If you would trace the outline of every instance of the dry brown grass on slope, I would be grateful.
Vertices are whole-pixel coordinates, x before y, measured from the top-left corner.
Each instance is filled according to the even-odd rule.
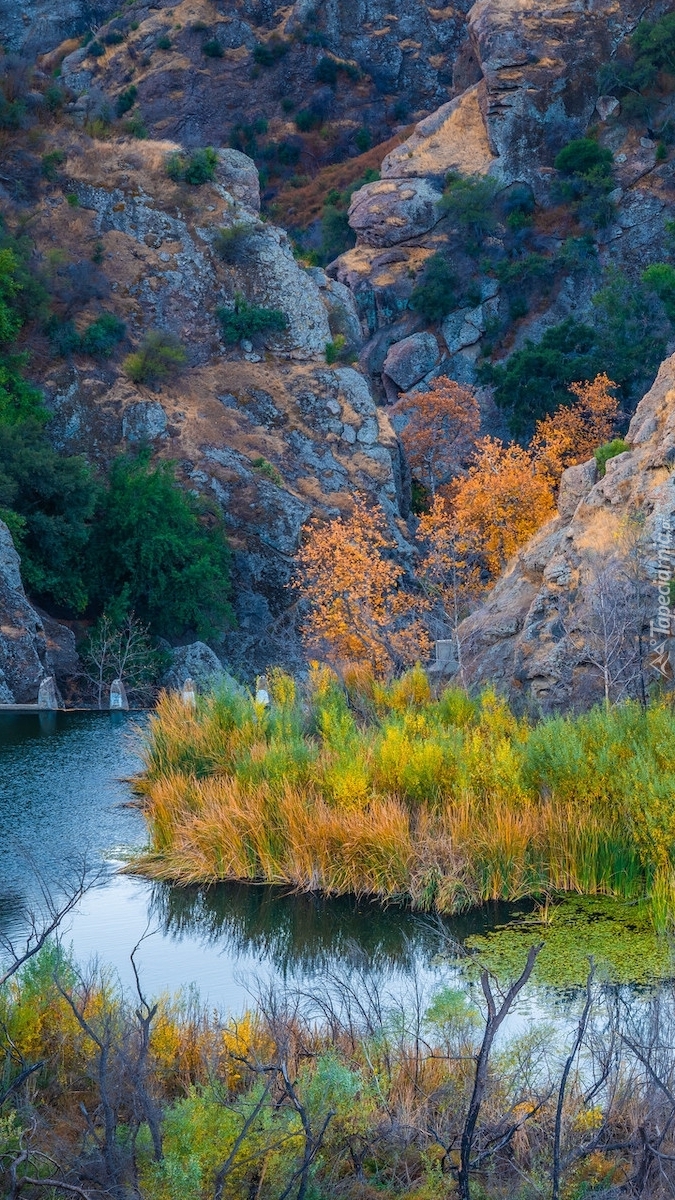
[[[288,183],[278,192],[271,207],[271,214],[274,220],[286,228],[304,228],[321,217],[327,194],[333,189],[343,191],[370,170],[379,170],[383,160],[390,152],[410,135],[413,127],[411,126],[359,156],[325,167],[309,182],[301,187],[295,187]]]

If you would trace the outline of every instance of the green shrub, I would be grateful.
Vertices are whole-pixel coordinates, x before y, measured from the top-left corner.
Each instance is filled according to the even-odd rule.
[[[44,101],[47,108],[51,113],[56,113],[62,108],[65,101],[65,94],[63,90],[52,82],[46,89],[44,93]]]
[[[69,206],[74,208],[79,206],[79,199],[76,193],[66,193],[66,199]]]
[[[137,86],[132,84],[120,93],[116,102],[116,115],[119,118],[126,114],[133,106],[136,100],[138,92]]]
[[[547,330],[537,344],[528,339],[523,347],[512,354],[505,365],[485,365],[479,372],[483,381],[493,383],[495,390],[495,400],[509,415],[509,426],[514,435],[519,436],[532,431],[535,422],[562,404],[571,403],[569,385],[573,382],[594,377],[603,365],[598,359],[596,334],[592,328],[569,319]]]
[[[271,68],[277,65],[280,61],[288,52],[290,48],[290,42],[283,39],[278,36],[273,34],[267,41],[257,43],[253,51],[253,57],[256,64],[265,68]]]
[[[296,113],[294,120],[297,128],[301,132],[309,132],[313,129],[321,126],[323,122],[323,118],[320,113],[312,109],[302,109]]]
[[[605,173],[609,173],[613,162],[613,156],[611,151],[600,146],[594,139],[588,138],[574,139],[559,152],[554,161],[554,167],[563,174],[568,176],[581,175],[587,175],[590,171],[599,169]]]
[[[207,23],[202,20],[198,20],[191,23],[190,28],[190,32],[195,33],[209,32],[209,27]]]
[[[648,119],[664,93],[672,86],[667,77],[675,74],[675,14],[669,13],[655,22],[641,21],[630,39],[630,56],[619,55],[610,63],[603,65],[598,75],[601,91],[616,94],[622,99],[622,116],[641,120]]]
[[[189,156],[174,151],[167,159],[166,170],[169,177],[175,182],[185,182],[194,186],[198,186],[215,179],[218,160],[217,152],[210,147],[193,151]]]
[[[322,241],[320,257],[323,263],[329,263],[355,245],[356,237],[354,232],[349,225],[347,211],[339,208],[332,204],[328,204],[324,207],[321,225]]]
[[[256,228],[250,223],[239,221],[229,227],[224,227],[217,230],[213,242],[214,250],[222,260],[230,264],[237,262],[242,256],[246,243]]]
[[[43,424],[33,418],[20,423],[9,426],[0,423],[0,503],[4,520],[9,513],[14,514],[13,531],[17,536],[24,582],[30,593],[40,600],[53,602],[75,613],[83,612],[88,599],[84,565],[84,554],[99,490],[84,458],[62,456],[53,449],[45,434]]]
[[[362,153],[368,152],[372,145],[372,136],[369,130],[362,126],[356,133],[354,140],[357,148]]]
[[[608,197],[614,186],[612,171],[613,156],[611,151],[600,146],[593,138],[575,139],[561,150],[554,160],[554,165],[561,175],[553,190],[554,198],[570,205],[582,224],[596,228],[605,228],[615,216],[615,206]]]
[[[121,44],[124,40],[123,34],[118,30],[109,30],[103,37],[104,44],[109,46]]]
[[[314,73],[315,78],[318,82],[332,86],[336,86],[339,72],[338,62],[332,57],[325,56],[320,59]]]
[[[473,253],[477,251],[482,240],[494,232],[497,222],[495,203],[497,184],[492,178],[477,175],[468,177],[451,174],[447,178],[445,191],[441,201],[442,209],[466,237],[468,250]]]
[[[17,130],[21,128],[26,112],[26,106],[24,101],[19,98],[9,101],[0,93],[0,129],[13,130]]]
[[[217,38],[213,37],[204,42],[202,46],[202,53],[208,57],[217,58],[222,58],[224,54],[223,47]]]
[[[89,56],[96,58],[103,56],[105,53],[105,47],[97,40],[93,40],[88,45],[87,52]]]
[[[54,315],[45,324],[45,331],[49,339],[52,351],[56,356],[67,357],[78,352],[80,348],[80,338],[73,320],[62,321]]]
[[[252,466],[261,474],[272,481],[278,486],[283,486],[283,479],[279,471],[275,468],[273,464],[263,457],[257,457],[252,460]]]
[[[654,289],[613,267],[606,271],[603,287],[593,297],[595,329],[599,360],[606,371],[621,387],[622,393],[630,406],[641,397],[652,382],[665,353],[672,330],[665,306]]]
[[[332,365],[336,362],[354,361],[356,357],[354,353],[347,350],[346,345],[346,338],[344,334],[336,334],[332,340],[326,344],[325,349],[326,361],[328,365]]]
[[[144,338],[138,350],[124,359],[123,368],[129,379],[136,383],[143,384],[165,380],[186,362],[187,356],[185,349],[175,336],[162,330],[151,330]]]
[[[629,446],[624,440],[617,438],[605,444],[594,451],[594,456],[597,464],[600,477],[604,477],[606,470],[606,463],[612,458],[629,450]]]
[[[112,462],[107,489],[100,498],[88,551],[88,568],[92,601],[100,612],[116,604],[130,610],[157,635],[173,637],[192,630],[205,637],[230,620],[231,612],[228,601],[230,556],[219,512],[213,510],[207,525],[203,506],[178,486],[173,463],[150,464],[150,451],[144,450],[135,457],[122,456]]]
[[[41,171],[44,178],[52,182],[58,177],[58,168],[65,162],[67,157],[65,152],[61,149],[57,149],[46,153],[42,156],[41,163]]]
[[[168,34],[161,34],[156,41],[156,48],[163,51],[170,51],[172,48],[171,40]]]
[[[656,263],[649,266],[642,274],[642,281],[645,286],[656,294],[663,305],[670,321],[675,324],[675,269],[672,265],[665,263]]]
[[[457,306],[457,297],[458,277],[442,253],[436,253],[427,260],[422,280],[413,290],[410,301],[410,307],[421,314],[427,321],[440,321]]]
[[[131,136],[141,140],[146,139],[148,135],[147,127],[140,115],[134,114],[123,125],[124,131]]]
[[[240,292],[235,295],[234,309],[219,308],[216,313],[222,324],[224,341],[229,344],[234,344],[244,339],[249,339],[258,334],[282,332],[287,328],[288,320],[283,311],[258,306],[248,303]]]
[[[126,335],[126,324],[113,313],[102,313],[96,320],[89,325],[81,337],[80,344],[82,352],[97,357],[107,358],[112,354],[115,347]]]

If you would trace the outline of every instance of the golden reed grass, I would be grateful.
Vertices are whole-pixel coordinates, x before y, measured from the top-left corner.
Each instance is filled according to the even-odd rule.
[[[138,782],[150,831],[150,851],[131,868],[184,884],[229,879],[276,882],[329,894],[353,893],[408,900],[418,907],[452,911],[486,900],[519,898],[563,891],[633,897],[654,893],[662,924],[674,907],[675,885],[671,866],[675,836],[675,721],[669,707],[657,706],[645,711],[633,705],[533,723],[516,718],[492,691],[474,699],[452,689],[434,701],[419,669],[387,688],[359,678],[358,689],[347,692],[326,671],[316,671],[303,697],[285,675],[273,678],[271,709],[262,709],[247,695],[224,692],[202,699],[195,713],[174,696],[163,696],[151,721],[144,746],[145,769]]]

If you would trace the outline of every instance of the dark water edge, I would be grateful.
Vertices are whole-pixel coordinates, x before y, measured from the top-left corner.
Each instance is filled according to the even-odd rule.
[[[442,983],[471,988],[450,957],[453,945],[489,935],[514,921],[525,927],[535,908],[531,903],[488,904],[460,916],[438,920],[400,907],[352,897],[328,898],[268,885],[225,883],[207,887],[178,887],[118,873],[125,857],[142,849],[147,834],[141,813],[127,804],[131,796],[126,779],[140,769],[138,751],[144,717],[136,713],[0,713],[0,933],[20,936],[26,909],[38,896],[37,874],[57,888],[83,853],[103,875],[63,926],[63,939],[81,964],[94,958],[117,974],[125,987],[133,983],[129,955],[137,941],[145,936],[137,956],[145,988],[154,995],[196,989],[205,1002],[239,1012],[255,993],[273,984],[311,988],[312,980],[358,971],[395,992],[420,983],[429,990]],[[565,987],[542,1003],[549,1014],[576,990]]]

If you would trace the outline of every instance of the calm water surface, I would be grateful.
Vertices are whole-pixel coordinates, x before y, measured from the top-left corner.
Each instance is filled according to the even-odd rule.
[[[137,957],[146,992],[153,995],[196,987],[202,1000],[225,1011],[240,1012],[257,992],[277,980],[309,990],[332,972],[341,976],[356,963],[398,997],[416,982],[426,990],[440,983],[467,986],[452,967],[438,958],[443,942],[437,926],[405,910],[345,898],[334,900],[288,894],[279,888],[230,884],[204,889],[155,884],[118,873],[124,858],[143,847],[147,835],[142,815],[128,803],[132,796],[125,780],[140,768],[138,753],[143,717],[120,713],[22,714],[0,713],[0,932],[20,937],[28,904],[35,901],[37,873],[57,889],[77,857],[86,853],[93,865],[102,868],[102,877],[63,926],[63,938],[82,965],[94,957],[114,970],[126,987],[132,982],[129,954],[146,932]],[[489,929],[513,914],[513,906],[487,906],[478,912],[445,922],[445,930],[457,940]],[[559,1007],[557,1001],[523,997],[517,1023]]]
[[[441,942],[434,927],[408,912],[344,898],[332,901],[288,894],[277,888],[227,884],[209,889],[180,889],[118,874],[123,857],[145,845],[146,832],[142,815],[128,804],[131,792],[124,780],[138,770],[139,719],[136,715],[97,713],[0,714],[0,931],[20,935],[27,907],[36,897],[36,872],[57,888],[78,856],[86,853],[93,864],[103,866],[103,876],[64,925],[63,936],[81,963],[95,956],[115,970],[124,984],[131,983],[129,955],[137,941],[148,932],[137,956],[146,989],[154,994],[196,986],[202,998],[224,1009],[240,1010],[256,990],[277,978],[310,987],[312,980],[359,960],[399,991],[414,972],[427,984],[448,976],[448,970],[433,963]],[[496,916],[487,911],[451,926],[455,937],[482,930]]]

